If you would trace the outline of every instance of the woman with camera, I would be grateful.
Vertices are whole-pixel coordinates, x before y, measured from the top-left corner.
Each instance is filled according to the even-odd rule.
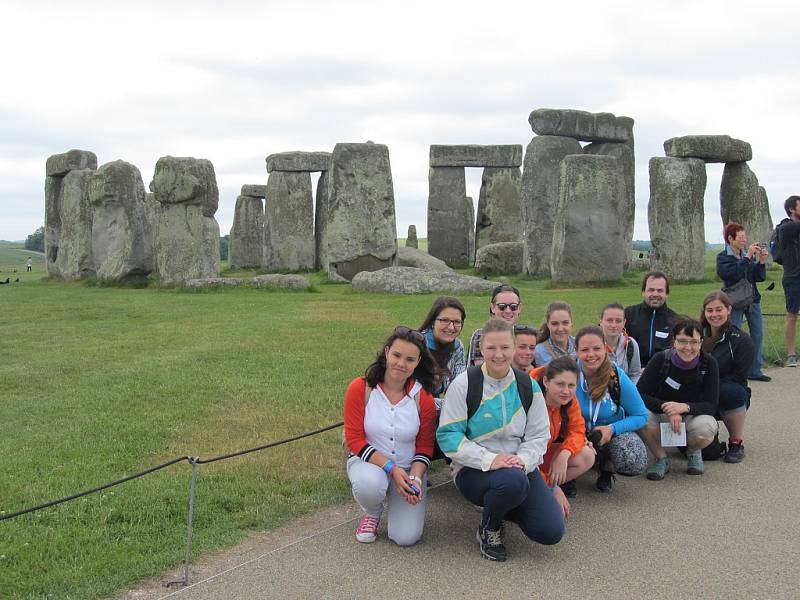
[[[599,326],[586,326],[579,331],[575,339],[580,372],[576,394],[588,431],[587,438],[597,450],[597,465],[599,473],[596,483],[597,490],[608,493],[612,491],[616,473],[626,476],[635,476],[643,474],[647,467],[647,452],[644,444],[636,432],[647,424],[648,412],[636,387],[624,372],[610,360],[606,347],[603,331]]]
[[[375,541],[385,500],[388,508],[388,537],[400,546],[415,544],[423,534],[426,500],[426,473],[433,453],[436,422],[436,410],[432,394],[437,385],[437,367],[420,332],[399,325],[391,334],[364,375],[353,380],[348,386],[344,400],[344,438],[350,453],[346,466],[354,497],[364,511],[356,532],[357,541],[367,543]]]
[[[770,255],[767,247],[754,242],[748,246],[745,228],[740,224],[732,222],[724,227],[725,248],[716,256],[716,272],[723,282],[723,288],[734,305],[730,320],[736,327],[741,328],[745,316],[755,349],[755,353],[747,375],[747,379],[765,382],[771,381],[770,377],[762,372],[763,319],[760,303],[761,296],[757,288],[756,282],[763,282],[766,278],[766,262]]]

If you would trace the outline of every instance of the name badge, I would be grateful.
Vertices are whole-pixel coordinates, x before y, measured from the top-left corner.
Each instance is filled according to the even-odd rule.
[[[669,337],[669,332],[657,331],[655,331],[655,336],[662,339],[665,339]]]
[[[666,377],[665,383],[675,390],[679,390],[681,387],[681,383],[678,382],[674,380],[670,377]]]

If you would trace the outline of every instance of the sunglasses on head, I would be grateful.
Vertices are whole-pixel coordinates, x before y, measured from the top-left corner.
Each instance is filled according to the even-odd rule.
[[[408,336],[420,342],[424,343],[424,337],[422,333],[418,331],[405,326],[397,326],[394,331],[394,335],[404,336]]]
[[[509,309],[513,312],[517,311],[520,305],[519,303],[496,303],[494,306],[501,311],[506,311],[504,310]]]
[[[514,334],[527,334],[535,336],[537,335],[536,329],[527,325],[517,324],[514,327]]]

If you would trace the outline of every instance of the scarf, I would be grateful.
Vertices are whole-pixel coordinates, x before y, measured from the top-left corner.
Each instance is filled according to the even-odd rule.
[[[696,368],[699,363],[700,357],[699,355],[691,361],[687,362],[683,360],[678,356],[677,352],[671,352],[671,363],[678,368],[684,370],[692,370]]]

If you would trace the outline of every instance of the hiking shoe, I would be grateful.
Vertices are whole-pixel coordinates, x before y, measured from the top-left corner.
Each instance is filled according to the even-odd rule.
[[[797,367],[797,359],[796,355],[789,355],[787,358],[785,366],[788,367]]]
[[[362,517],[356,531],[356,541],[363,543],[370,543],[376,541],[378,527],[380,519],[379,517],[373,517],[365,513]]]
[[[646,475],[647,479],[655,481],[663,480],[670,469],[669,459],[665,457],[666,458],[657,458],[653,464],[648,469]]]
[[[560,485],[560,487],[566,498],[571,499],[575,498],[577,495],[577,486],[575,480],[572,480]]]
[[[744,459],[745,455],[744,447],[742,443],[731,442],[728,449],[726,455],[725,453],[724,461],[730,463],[739,463]]]
[[[616,478],[614,474],[610,472],[606,471],[601,471],[596,481],[595,485],[598,491],[605,493],[610,493],[613,489]]]
[[[687,474],[694,475],[702,475],[704,472],[704,465],[702,455],[700,451],[695,451],[697,452],[687,453],[688,464],[687,467]]]
[[[490,560],[502,562],[507,560],[507,552],[503,542],[504,540],[504,529],[502,526],[498,529],[489,529],[480,524],[479,526],[476,535],[482,555],[486,558]]]
[[[748,376],[748,380],[752,381],[769,382],[773,379],[772,378],[762,373],[763,374],[755,375],[750,375]]]

